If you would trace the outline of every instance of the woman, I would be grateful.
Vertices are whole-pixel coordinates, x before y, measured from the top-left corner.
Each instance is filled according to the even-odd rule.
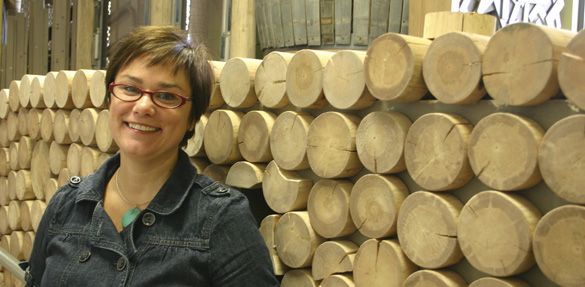
[[[195,124],[208,106],[213,80],[213,76],[204,47],[199,44],[192,44],[184,32],[171,27],[141,27],[136,29],[122,41],[110,59],[106,80],[109,91],[109,123],[112,135],[119,148],[119,153],[113,156],[94,173],[85,178],[73,177],[53,198],[47,208],[38,229],[26,277],[28,286],[280,286],[274,275],[268,251],[256,225],[244,195],[196,172],[187,155],[180,149],[193,134]]]

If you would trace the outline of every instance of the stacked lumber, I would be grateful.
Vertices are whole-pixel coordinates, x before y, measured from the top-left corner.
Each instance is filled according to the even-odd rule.
[[[243,191],[248,197],[273,262],[275,274],[282,276],[282,286],[579,286],[585,284],[585,258],[577,251],[584,249],[585,196],[582,191],[585,164],[583,91],[581,46],[585,44],[585,31],[579,34],[523,23],[507,26],[491,36],[458,32],[443,33],[432,40],[397,34],[384,34],[374,39],[366,52],[304,50],[294,53],[272,52],[263,59],[234,58],[225,63],[211,61],[216,77],[211,107],[196,125],[194,135],[185,149],[199,172]],[[3,246],[24,260],[40,216],[54,192],[72,175],[88,175],[117,149],[106,126],[107,111],[104,107],[103,71],[80,70],[73,73],[61,71],[26,78],[32,84],[30,99],[28,103],[19,96],[11,101],[11,94],[23,86],[21,81],[0,92],[0,230]],[[25,123],[20,124],[21,113],[27,115]],[[56,86],[64,94],[57,97]]]

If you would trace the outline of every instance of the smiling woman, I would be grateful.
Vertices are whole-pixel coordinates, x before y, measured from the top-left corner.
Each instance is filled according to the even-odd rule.
[[[248,201],[243,194],[196,172],[182,148],[193,135],[195,125],[208,106],[214,78],[204,46],[191,40],[185,32],[171,27],[139,27],[122,40],[110,59],[105,82],[108,89],[109,126],[112,137],[119,149],[119,153],[111,157],[94,173],[84,178],[74,177],[53,197],[39,225],[27,273],[27,286],[52,286],[60,284],[71,286],[105,285],[174,286],[280,286],[274,274],[268,251],[249,208]]]

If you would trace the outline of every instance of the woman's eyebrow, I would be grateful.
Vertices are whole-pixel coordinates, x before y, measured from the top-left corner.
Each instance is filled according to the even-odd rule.
[[[176,84],[170,83],[158,83],[157,86],[161,89],[177,88],[183,92],[185,92],[185,90],[180,86]],[[143,80],[140,78],[129,75],[123,74],[119,76],[123,77],[121,78],[126,78],[138,84],[143,84]]]

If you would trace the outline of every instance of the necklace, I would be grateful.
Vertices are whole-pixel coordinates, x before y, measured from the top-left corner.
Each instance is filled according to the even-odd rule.
[[[138,207],[139,205],[143,205],[151,202],[152,200],[153,199],[140,203],[136,203],[126,199],[120,190],[118,180],[118,176],[119,172],[120,171],[116,172],[116,179],[115,177],[117,191],[120,196],[125,202],[129,204],[134,205],[134,207],[127,210],[124,214],[122,218],[122,225],[124,228],[134,221],[141,211]]]

